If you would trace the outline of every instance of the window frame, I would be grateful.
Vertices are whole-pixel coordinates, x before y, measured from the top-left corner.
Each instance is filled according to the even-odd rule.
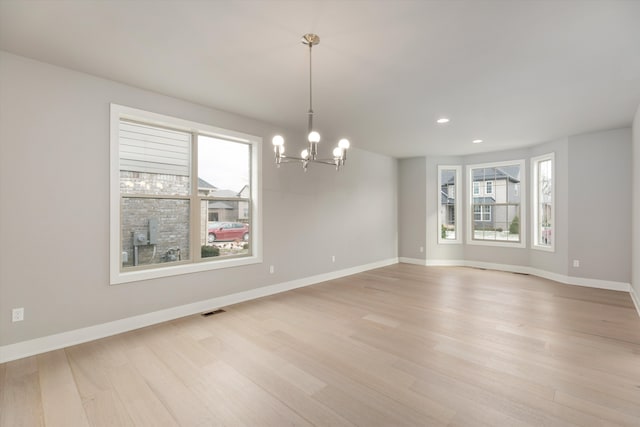
[[[466,211],[467,219],[466,224],[467,230],[466,237],[466,243],[470,245],[496,246],[501,247],[522,248],[526,248],[526,232],[527,228],[526,207],[526,163],[523,158],[518,160],[504,161],[479,164],[466,165],[466,169],[468,194],[466,205]],[[520,166],[520,181],[517,186],[520,199],[519,210],[520,232],[520,241],[494,240],[479,240],[473,238],[474,229],[473,225],[474,219],[473,202],[474,196],[479,196],[479,193],[474,194],[473,190],[476,184],[473,180],[473,169],[496,168],[516,165]],[[481,218],[485,217],[481,207]],[[499,206],[504,204],[497,203],[494,205]],[[479,182],[477,187],[480,187]],[[495,188],[493,193],[495,195]],[[480,221],[487,221],[483,219]]]
[[[556,185],[555,160],[555,152],[549,153],[530,158],[531,169],[532,191],[532,212],[531,231],[532,241],[531,248],[537,250],[551,252],[555,252],[555,242],[557,235],[555,224],[556,222],[555,207],[556,203],[555,190]],[[551,245],[542,245],[539,243],[538,226],[540,221],[538,208],[540,195],[539,186],[539,164],[545,161],[551,161],[551,212],[552,224],[550,228],[552,237],[551,241]]]
[[[462,244],[462,221],[460,220],[461,208],[461,199],[462,194],[460,190],[461,186],[462,165],[437,165],[437,170],[438,178],[437,197],[438,215],[437,227],[438,244]],[[456,234],[456,239],[442,239],[441,230],[442,225],[447,218],[445,214],[444,217],[440,209],[441,205],[440,201],[442,185],[442,172],[446,170],[451,170],[455,171],[455,201],[454,205],[455,217],[454,221]]]
[[[110,284],[113,285],[151,279],[253,264],[262,263],[262,219],[261,198],[262,194],[261,181],[262,137],[255,136],[178,118],[129,107],[111,103],[110,108],[110,277]],[[190,236],[191,260],[169,265],[129,271],[122,271],[121,232],[120,154],[120,138],[119,133],[121,120],[135,121],[154,126],[158,126],[226,140],[246,143],[251,147],[251,171],[250,184],[252,189],[249,209],[251,213],[250,224],[250,240],[251,254],[244,257],[202,260],[198,251],[192,251],[196,247],[195,240],[199,241],[196,232],[199,228],[199,222],[193,213],[200,208],[190,208]],[[201,199],[196,188],[192,188],[189,199],[191,203],[199,204]],[[197,160],[197,154],[193,148],[196,142],[192,141],[192,159]],[[192,161],[191,170],[193,176],[197,166],[197,161]]]

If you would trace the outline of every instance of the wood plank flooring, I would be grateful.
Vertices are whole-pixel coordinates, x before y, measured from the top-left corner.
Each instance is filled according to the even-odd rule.
[[[0,426],[330,426],[611,426],[615,425],[640,426],[640,319],[627,293],[558,284],[538,277],[466,268],[432,267],[399,264],[224,308],[226,312],[207,317],[196,315],[135,331],[0,365]]]

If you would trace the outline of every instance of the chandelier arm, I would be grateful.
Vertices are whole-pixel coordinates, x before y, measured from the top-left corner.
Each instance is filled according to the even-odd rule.
[[[280,159],[282,163],[291,163],[298,162],[309,161],[299,157],[282,156]]]
[[[325,164],[335,166],[336,164],[336,163],[335,159],[315,159],[313,160],[309,160],[310,163],[314,163]]]
[[[324,164],[334,166],[336,166],[336,159],[305,159],[300,157],[286,156],[281,156],[279,159],[281,163],[311,163]]]

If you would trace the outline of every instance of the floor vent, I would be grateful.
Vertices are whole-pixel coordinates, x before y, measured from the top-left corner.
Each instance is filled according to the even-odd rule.
[[[206,317],[226,312],[225,311],[224,309],[218,309],[212,311],[201,313],[201,316]]]

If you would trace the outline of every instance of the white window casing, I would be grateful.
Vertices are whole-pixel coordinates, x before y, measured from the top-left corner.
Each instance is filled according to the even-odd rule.
[[[557,235],[555,209],[555,189],[556,185],[555,164],[555,153],[549,153],[543,155],[531,158],[532,202],[532,219],[531,223],[532,249],[553,252],[555,251],[555,240]]]
[[[468,195],[466,206],[467,230],[466,244],[526,248],[526,221],[525,168],[525,160],[508,161],[471,165],[466,166]],[[518,177],[511,176],[507,170],[518,170]],[[512,227],[517,227],[517,234],[511,232]],[[513,220],[518,217],[517,223]]]
[[[437,169],[438,177],[438,186],[437,190],[438,198],[438,224],[437,235],[439,244],[458,244],[462,243],[462,234],[463,230],[461,218],[461,201],[462,193],[459,188],[462,184],[462,167],[459,165],[438,165]],[[443,176],[444,174],[451,179],[446,180],[451,182],[443,182]],[[442,204],[443,198],[447,198],[447,204]],[[453,224],[449,224],[451,216],[453,220]],[[453,199],[453,203],[448,202]]]
[[[110,284],[117,284],[257,263],[262,262],[261,169],[261,151],[262,139],[259,137],[111,103],[110,162]],[[217,138],[222,141],[242,144],[248,152],[248,192],[244,189],[234,196],[240,212],[239,217],[247,220],[249,229],[247,256],[202,258],[200,254],[202,226],[208,227],[208,203],[215,203],[216,198],[200,191],[197,173],[198,156],[196,148],[199,137]],[[130,237],[129,230],[123,230],[123,201],[152,200],[160,204],[171,203],[185,207],[185,223],[181,228],[190,241],[184,249],[189,259],[184,260],[167,258],[167,262],[150,264],[139,268],[123,267],[130,254],[123,252],[123,235]],[[150,174],[160,177],[151,187],[141,178]],[[131,180],[123,179],[120,174],[125,170]],[[161,210],[153,215],[162,218],[163,214]],[[152,225],[149,221],[148,232],[151,237]],[[224,203],[226,197],[220,197],[219,203]],[[170,183],[163,185],[160,178]]]

